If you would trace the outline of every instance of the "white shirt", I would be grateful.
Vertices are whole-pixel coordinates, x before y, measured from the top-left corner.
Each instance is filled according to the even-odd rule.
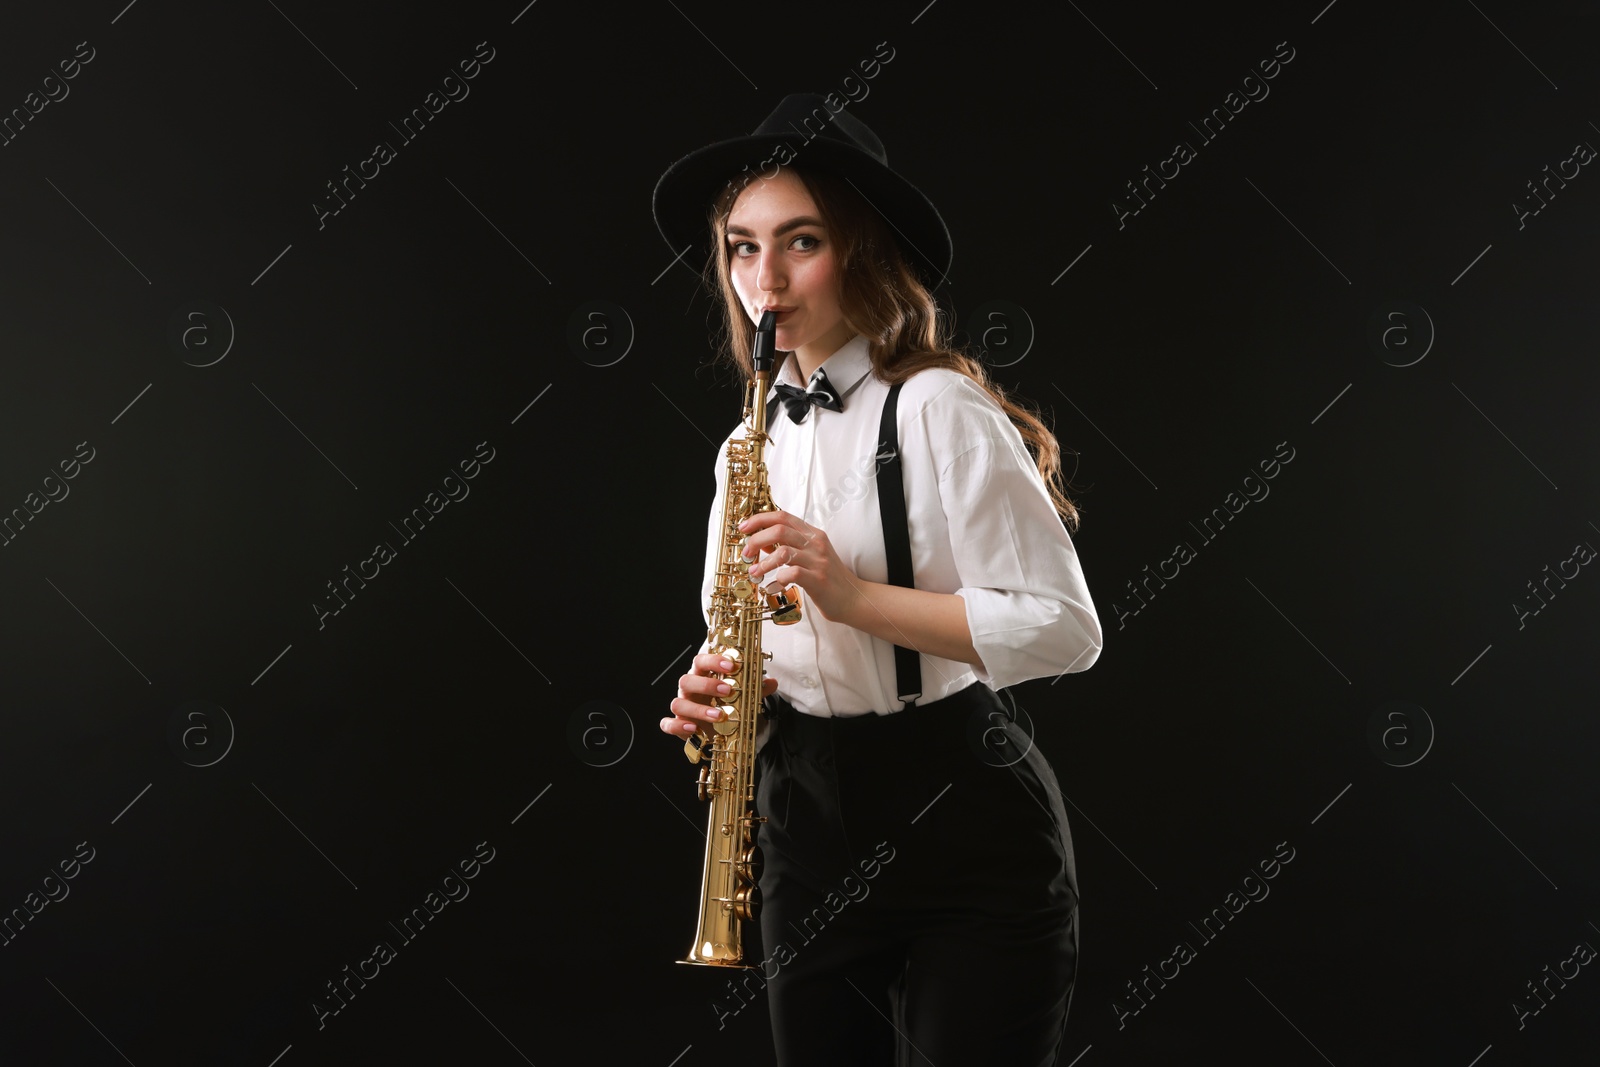
[[[916,589],[961,595],[974,646],[985,666],[921,654],[921,705],[951,694],[978,680],[997,690],[1031,679],[1085,670],[1099,657],[1103,634],[1076,552],[1018,430],[989,394],[960,372],[932,367],[906,381],[898,400],[898,432]],[[814,407],[796,424],[780,402],[770,423],[764,456],[774,505],[825,531],[842,561],[863,580],[888,583],[886,556],[874,470],[882,408],[890,387],[871,374],[867,337],[859,334],[820,365],[843,402],[840,412]],[[844,716],[900,711],[893,644],[852,627],[822,618],[801,590],[802,620],[793,624],[762,623],[763,650],[773,653],[765,674],[778,680],[778,691],[803,714]],[[701,600],[707,623],[718,555],[728,441],[746,436],[742,420],[718,450]],[[774,379],[801,386],[792,354]]]

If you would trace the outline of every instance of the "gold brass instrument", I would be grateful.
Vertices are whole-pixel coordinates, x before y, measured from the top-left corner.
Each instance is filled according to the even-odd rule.
[[[777,509],[771,500],[763,454],[767,438],[765,400],[775,356],[776,313],[764,312],[756,331],[753,352],[754,378],[744,401],[745,436],[729,441],[721,523],[722,538],[710,602],[707,650],[734,663],[731,673],[712,672],[732,687],[707,738],[697,732],[684,743],[688,759],[699,766],[698,795],[710,803],[697,938],[684,963],[738,967],[755,966],[744,961],[741,923],[755,920],[759,909],[759,855],[755,840],[756,824],[766,820],[753,814],[757,726],[762,709],[764,662],[772,653],[762,653],[762,622],[769,617],[778,624],[791,624],[801,619],[800,591],[792,584],[781,594],[763,594],[748,577],[749,563],[741,558],[747,537],[736,528],[749,515]]]

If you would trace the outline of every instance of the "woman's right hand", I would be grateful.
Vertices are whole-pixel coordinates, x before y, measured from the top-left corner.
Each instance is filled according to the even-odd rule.
[[[710,673],[733,674],[732,665],[718,654],[703,653],[694,657],[692,671],[681,676],[678,685],[678,696],[670,702],[672,715],[661,720],[660,727],[663,732],[685,739],[705,731],[706,726],[715,721],[713,706],[728,702],[728,693],[719,690],[726,682]],[[778,687],[777,678],[762,679],[762,696],[771,695]],[[740,667],[741,674],[749,665]]]

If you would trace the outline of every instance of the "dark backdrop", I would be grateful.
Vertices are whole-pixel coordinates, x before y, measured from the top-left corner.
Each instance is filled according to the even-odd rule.
[[[940,301],[1001,382],[1041,404],[1063,444],[1084,520],[1075,540],[1106,634],[1092,670],[1011,690],[1066,791],[1082,884],[1082,958],[1061,1063],[1510,1064],[1586,1061],[1599,1034],[1594,694],[1600,530],[1595,457],[1596,18],[1569,5],[1343,3],[1164,10],[1144,5],[792,5],[350,4],[109,1],[0,18],[4,307],[0,416],[5,743],[0,788],[5,1063],[770,1063],[765,1000],[729,1001],[721,973],[675,965],[692,940],[704,825],[687,761],[656,728],[703,627],[697,595],[716,447],[737,419],[738,392],[709,365],[717,310],[654,230],[649,195],[663,167],[693,147],[752,129],[786,92],[839,90],[947,216],[957,255]]]

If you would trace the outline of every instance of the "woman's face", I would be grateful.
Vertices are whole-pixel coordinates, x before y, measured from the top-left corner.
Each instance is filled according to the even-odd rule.
[[[804,377],[857,333],[845,320],[841,307],[835,245],[802,181],[789,169],[781,168],[775,178],[755,180],[739,194],[731,210],[727,230],[730,277],[742,305],[753,322],[759,323],[764,307],[787,309],[778,315],[775,348],[796,353]]]

